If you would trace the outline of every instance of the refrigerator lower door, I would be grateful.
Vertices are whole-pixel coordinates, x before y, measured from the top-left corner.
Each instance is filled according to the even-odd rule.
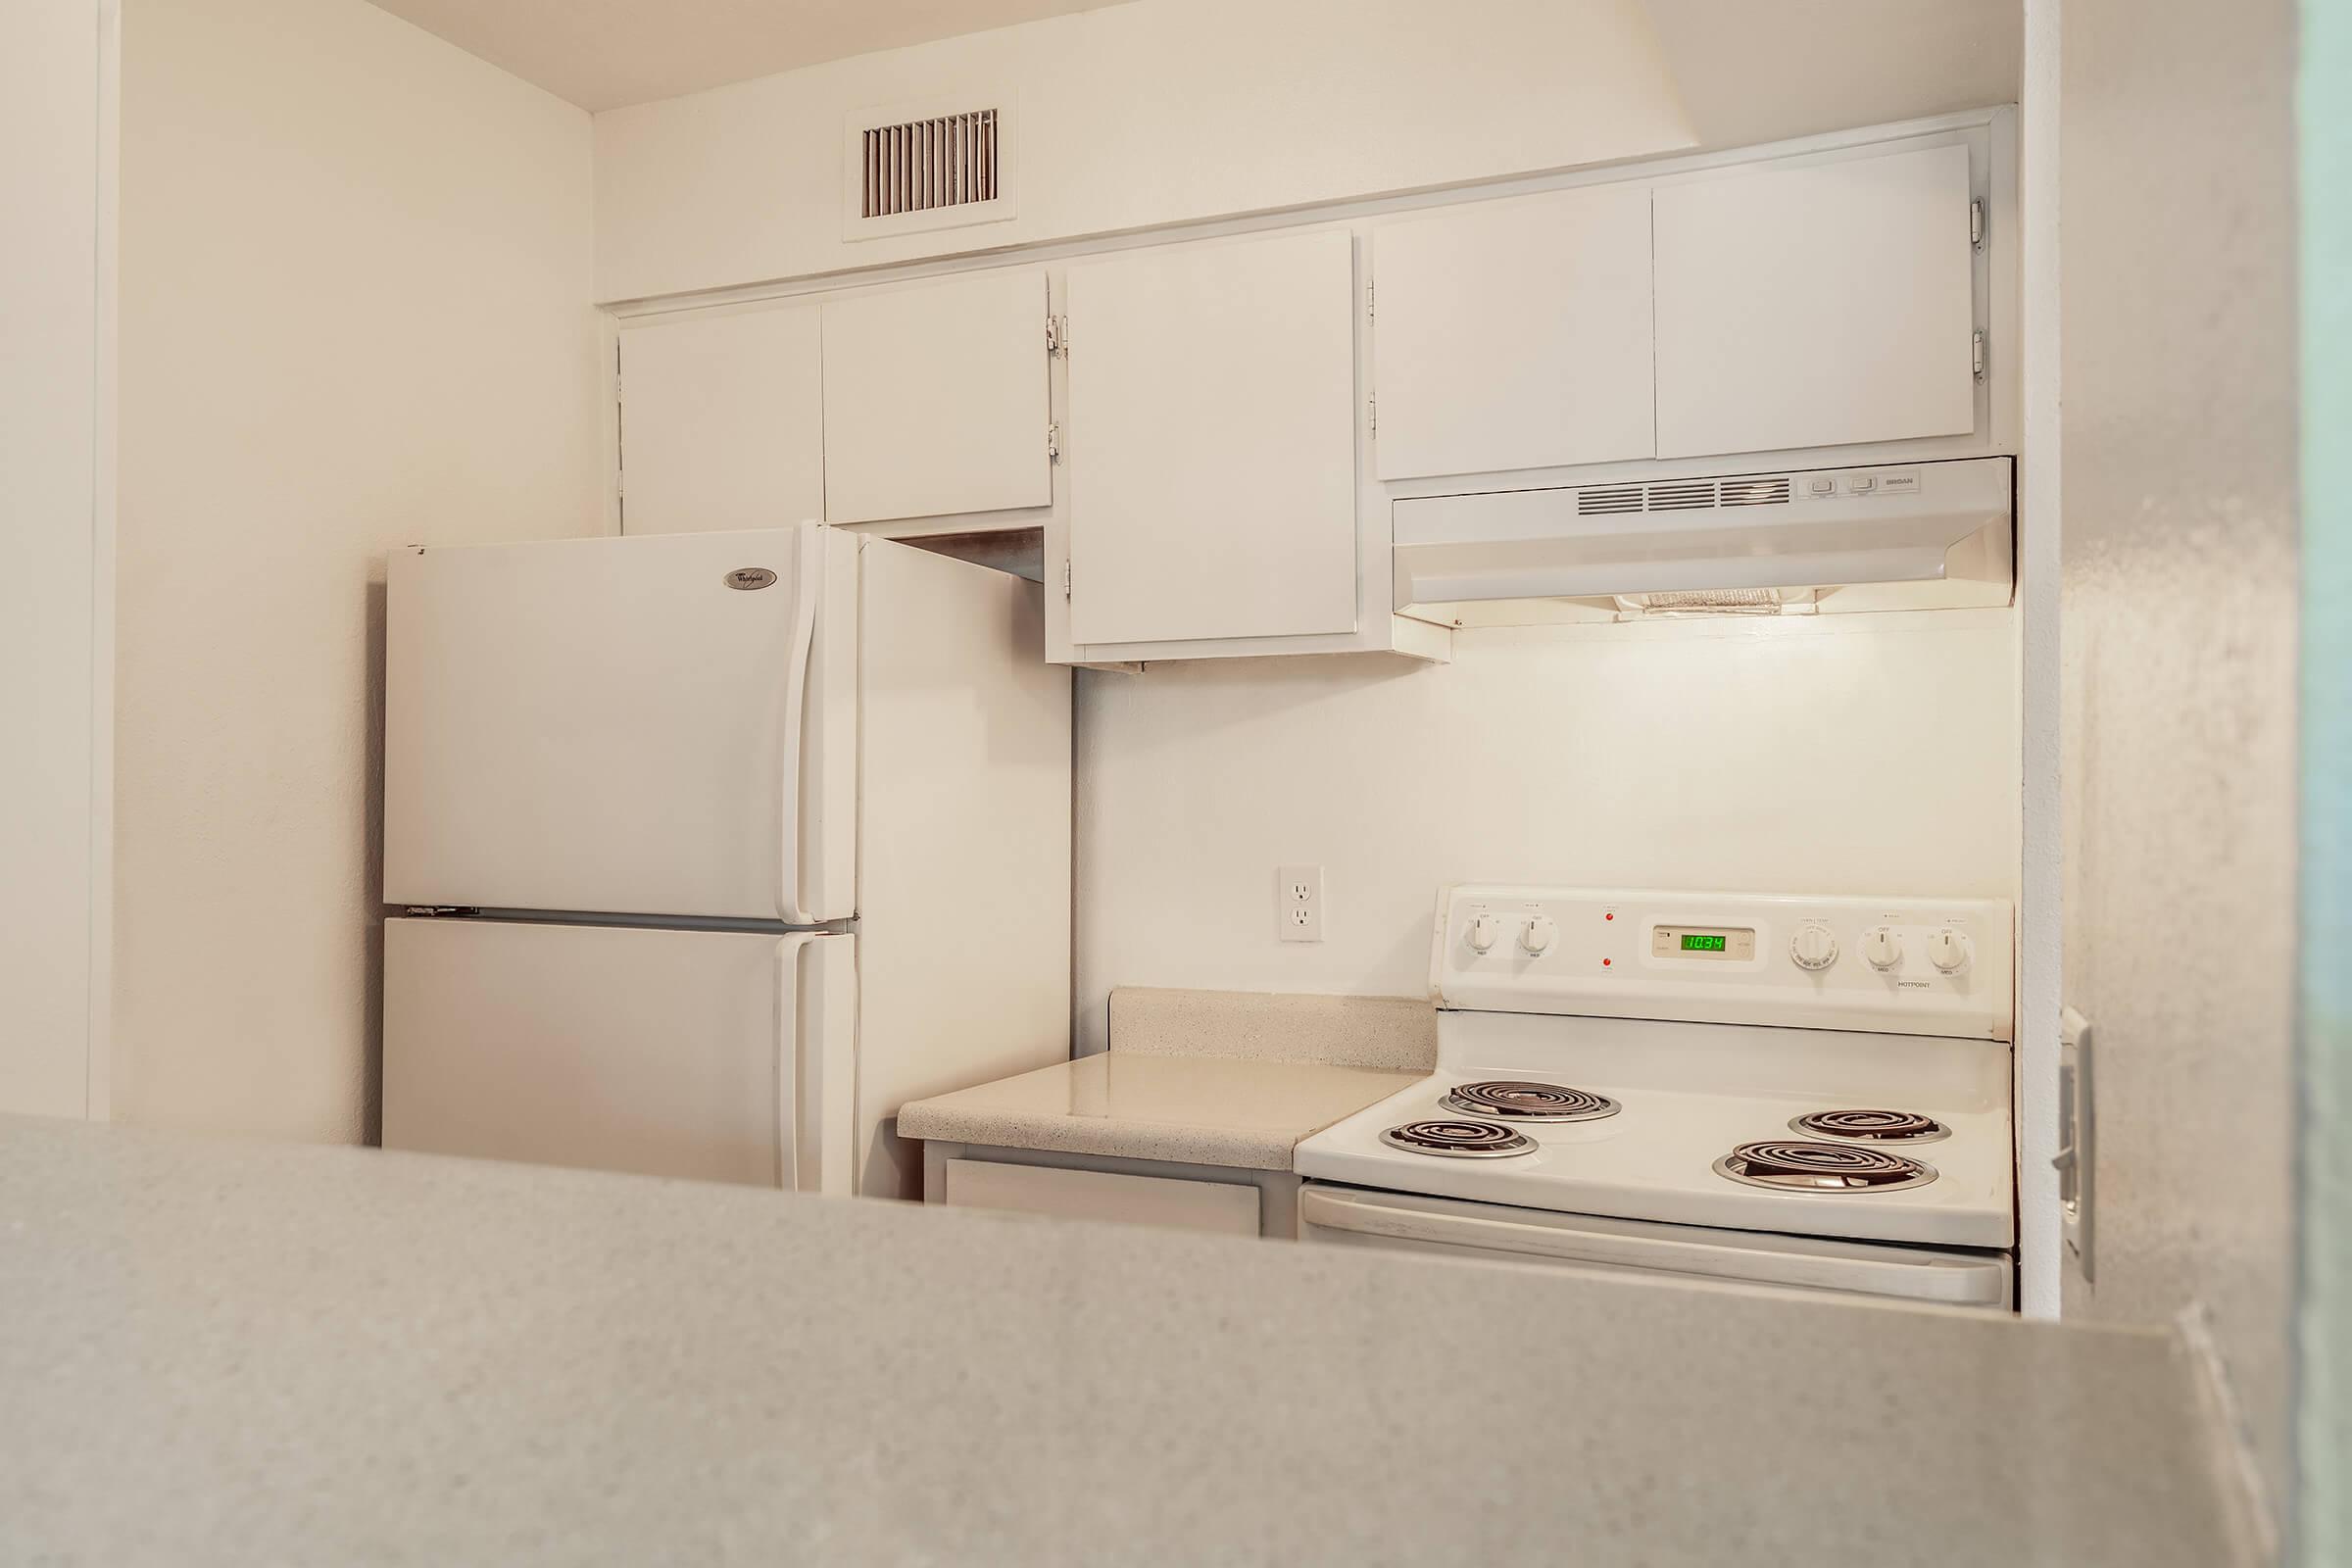
[[[854,915],[857,539],[816,523],[765,531],[575,539],[393,552],[387,566],[385,901],[395,905],[818,923]]]
[[[382,1136],[386,1148],[842,1194],[851,1191],[855,1110],[856,938],[847,934],[704,931],[440,918],[403,918],[386,921]]]

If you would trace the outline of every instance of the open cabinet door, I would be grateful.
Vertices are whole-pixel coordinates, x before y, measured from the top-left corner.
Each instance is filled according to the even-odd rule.
[[[1048,446],[1049,373],[1045,328],[1048,299],[1044,269],[1022,267],[837,295],[822,303],[822,387],[826,517],[848,523],[1046,507],[1053,501],[1053,471]]]
[[[1069,321],[1070,638],[1080,646],[1344,633],[1355,630],[1358,606],[1353,239],[1342,229],[1140,249],[1073,263],[1066,273]]]
[[[442,918],[386,921],[383,1136],[386,1148],[842,1194],[850,1192],[856,1025],[855,938],[846,934],[698,931]]]

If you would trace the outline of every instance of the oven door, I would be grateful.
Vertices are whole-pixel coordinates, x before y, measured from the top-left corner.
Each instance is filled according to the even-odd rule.
[[[1615,1219],[1308,1183],[1299,1194],[1299,1237],[1306,1242],[1412,1251],[1513,1264],[1652,1274],[1695,1280],[1868,1295],[1942,1305],[2006,1309],[2011,1303],[2012,1263],[2007,1253],[1956,1251]]]

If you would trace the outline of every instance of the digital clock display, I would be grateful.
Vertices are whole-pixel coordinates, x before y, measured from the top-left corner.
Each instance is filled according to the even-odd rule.
[[[1718,953],[1726,950],[1726,936],[1719,933],[1685,932],[1680,936],[1681,951]]]

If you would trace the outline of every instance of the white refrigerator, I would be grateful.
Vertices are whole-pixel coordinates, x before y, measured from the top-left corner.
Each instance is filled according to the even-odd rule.
[[[1070,675],[1045,662],[1040,588],[1010,575],[878,538],[808,523],[786,529],[400,550],[387,565],[382,1135],[390,1148],[845,1193],[919,1197],[919,1162],[892,1130],[900,1103],[1065,1059],[1070,1045]]]

